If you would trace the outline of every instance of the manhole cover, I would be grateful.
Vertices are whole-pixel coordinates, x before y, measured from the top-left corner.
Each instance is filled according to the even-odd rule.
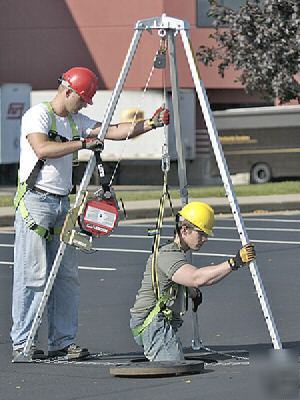
[[[110,368],[110,374],[116,376],[130,376],[134,377],[141,376],[157,376],[176,375],[191,374],[203,372],[204,368],[204,362],[194,361],[187,361],[173,362],[169,361],[155,362],[140,362],[124,364],[118,366],[114,366]]]

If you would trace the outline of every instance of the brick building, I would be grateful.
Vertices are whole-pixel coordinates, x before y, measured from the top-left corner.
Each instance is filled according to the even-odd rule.
[[[33,92],[56,90],[59,75],[72,66],[79,65],[89,67],[100,76],[100,91],[109,91],[114,88],[133,34],[133,28],[138,20],[159,16],[163,13],[176,18],[188,21],[191,28],[191,41],[195,50],[199,45],[209,43],[209,35],[212,29],[206,14],[208,7],[207,0],[88,0],[12,0],[1,3],[0,24],[0,83],[17,82],[25,82],[31,84]],[[258,105],[264,105],[263,101],[257,97],[247,95],[239,83],[234,82],[235,71],[228,71],[224,79],[219,76],[215,67],[209,68],[199,65],[201,75],[213,110]],[[151,65],[159,44],[159,38],[152,34],[144,33],[125,84],[125,91],[140,91],[144,88]],[[194,135],[194,155],[187,164],[190,184],[200,183],[199,176],[204,182],[207,172],[203,171],[203,159],[210,158],[209,145],[199,105],[195,108]],[[126,176],[118,175],[118,183],[145,182],[145,174],[142,168],[136,168],[136,164],[150,166],[152,161],[145,162],[128,160],[122,164]],[[179,84],[183,90],[194,90],[188,65],[180,42],[177,49]],[[163,71],[157,71],[152,77],[149,87],[149,92],[162,92],[163,82]],[[244,2],[222,0],[225,4],[236,7]],[[167,89],[170,85],[168,74],[165,79]]]

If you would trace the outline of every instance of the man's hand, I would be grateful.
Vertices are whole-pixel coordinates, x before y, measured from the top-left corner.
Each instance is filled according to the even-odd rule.
[[[102,141],[100,139],[93,137],[89,138],[89,137],[82,139],[82,149],[85,149],[94,151],[102,151],[104,146]]]
[[[191,298],[193,303],[193,307],[192,308],[193,312],[197,312],[198,307],[202,304],[202,302],[203,298],[202,293],[199,288],[196,287],[196,288],[189,287],[188,289],[190,298]]]
[[[149,120],[149,124],[151,125],[152,129],[156,129],[156,128],[164,126],[169,124],[170,115],[169,110],[165,108],[165,105],[163,105],[155,111],[153,115]]]
[[[228,262],[232,270],[236,270],[242,266],[246,265],[250,262],[256,259],[256,253],[253,244],[249,243],[241,248],[235,257],[229,259]]]

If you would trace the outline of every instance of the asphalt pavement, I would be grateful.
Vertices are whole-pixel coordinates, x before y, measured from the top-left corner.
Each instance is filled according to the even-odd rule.
[[[143,360],[140,349],[133,341],[129,328],[129,309],[132,305],[143,274],[145,262],[151,251],[151,238],[147,234],[147,229],[153,222],[146,223],[122,222],[110,237],[95,239],[92,252],[88,254],[78,251],[81,291],[78,343],[89,348],[93,356],[88,360],[75,363],[61,361],[35,364],[11,364],[11,344],[9,339],[14,235],[13,229],[1,228],[0,233],[0,387],[1,399],[10,400],[94,400],[98,399],[113,400],[161,399],[188,400],[204,399],[217,400],[259,400],[269,398],[257,393],[262,391],[262,383],[257,376],[259,355],[266,356],[272,348],[272,340],[262,313],[251,275],[247,269],[240,269],[215,286],[203,288],[204,301],[198,312],[200,336],[208,350],[193,351],[190,344],[193,337],[191,310],[187,313],[184,324],[180,331],[180,336],[190,361],[205,360],[204,373],[152,378],[125,377],[121,378],[110,375],[111,366],[133,365]],[[261,277],[284,349],[292,349],[298,357],[300,350],[299,334],[300,328],[299,274],[300,212],[293,212],[257,214],[243,217],[250,240],[255,244],[258,257],[257,262]],[[235,253],[240,246],[239,237],[232,218],[228,215],[216,217],[215,237],[209,240],[201,250],[193,255],[193,263],[198,267],[220,262]],[[281,376],[291,377],[293,371],[288,375],[280,373],[269,388],[270,398],[298,398],[289,396],[278,397],[278,391],[274,391]],[[163,242],[171,237],[174,226],[171,221],[165,221],[162,237]],[[45,316],[40,331],[41,348],[47,350]],[[272,371],[272,364],[264,365],[264,373]],[[271,381],[267,375],[266,384]],[[299,373],[299,363],[295,368]]]

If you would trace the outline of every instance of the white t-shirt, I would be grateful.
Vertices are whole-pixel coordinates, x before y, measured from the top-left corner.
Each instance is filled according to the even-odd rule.
[[[30,133],[38,133],[48,135],[52,122],[52,118],[45,104],[41,103],[27,110],[22,119],[21,126],[20,151],[20,182],[26,181],[38,160],[37,156],[28,142],[27,137]],[[73,155],[71,154],[57,158],[47,159],[38,176],[35,184],[37,187],[49,192],[62,195],[68,194],[72,188],[72,161]],[[78,129],[78,136],[83,137],[88,136],[88,130],[94,127],[97,121],[91,119],[83,114],[72,114],[72,118]],[[68,118],[59,116],[54,113],[56,120],[56,127],[58,134],[72,141],[72,130]]]

